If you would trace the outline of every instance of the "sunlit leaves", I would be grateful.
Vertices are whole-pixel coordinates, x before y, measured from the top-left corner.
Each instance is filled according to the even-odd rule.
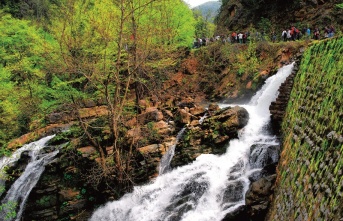
[[[341,9],[343,9],[343,3],[339,3],[341,4],[337,4],[336,6]]]
[[[40,112],[39,106],[46,90],[45,75],[44,71],[47,59],[51,57],[49,54],[53,45],[51,38],[49,43],[44,39],[49,35],[37,28],[31,25],[29,21],[21,20],[13,18],[9,15],[0,11],[1,20],[0,21],[0,82],[1,86],[0,101],[1,106],[0,110],[1,114],[0,127],[0,143],[4,143],[13,136],[17,136],[29,129],[28,122],[30,118]]]

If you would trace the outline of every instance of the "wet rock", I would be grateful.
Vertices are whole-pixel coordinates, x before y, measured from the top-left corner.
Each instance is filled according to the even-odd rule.
[[[232,181],[234,182],[230,182],[226,188],[223,197],[223,202],[226,203],[231,202],[231,203],[239,201],[243,199],[244,185],[245,184],[241,181]]]
[[[250,182],[254,182],[262,178],[262,177],[266,177],[271,175],[276,174],[277,161],[275,163],[265,166],[262,170],[253,172],[249,177]]]
[[[226,215],[222,220],[223,221],[238,221],[249,220],[249,218],[247,214],[247,209],[245,205],[241,205],[235,210],[234,211],[227,214]]]
[[[226,152],[226,145],[230,139],[236,138],[238,134],[238,130],[242,128],[247,124],[249,117],[248,112],[244,108],[236,106],[237,107],[230,107],[215,111],[210,117],[205,118],[202,124],[194,124],[194,126],[189,126],[185,132],[184,136],[180,140],[175,150],[175,155],[172,161],[172,167],[180,166],[192,162],[198,156],[203,153],[222,154]]]
[[[259,180],[252,183],[251,184],[248,191],[247,191],[245,199],[248,210],[248,213],[250,217],[254,220],[264,220],[264,218],[266,214],[270,204],[270,197],[273,193],[274,191],[274,187],[273,187],[276,179],[276,175],[273,175],[266,177],[259,179]]]
[[[243,161],[239,161],[237,164],[232,167],[228,173],[229,177],[228,176],[228,180],[234,180],[239,178],[240,177],[241,177],[245,170],[245,165]]]
[[[194,208],[194,207],[205,192],[208,187],[208,183],[199,181],[198,182],[197,177],[199,177],[203,174],[200,173],[195,175],[185,186],[182,191],[176,194],[171,201],[170,205],[167,206],[165,210],[166,210],[166,214],[164,218],[169,218],[167,219],[162,219],[165,220],[181,220],[182,215]]]
[[[267,165],[272,164],[276,162],[278,162],[280,149],[279,145],[275,146],[262,145],[256,144],[258,145],[253,145],[250,150],[250,156],[249,160],[250,166],[252,169],[257,168],[262,168],[266,166]]]

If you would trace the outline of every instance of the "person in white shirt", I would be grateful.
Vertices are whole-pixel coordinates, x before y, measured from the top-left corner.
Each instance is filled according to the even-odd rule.
[[[286,41],[287,39],[287,31],[285,30],[283,30],[282,35],[283,41]]]
[[[239,43],[242,44],[243,42],[243,35],[240,31],[238,35]]]

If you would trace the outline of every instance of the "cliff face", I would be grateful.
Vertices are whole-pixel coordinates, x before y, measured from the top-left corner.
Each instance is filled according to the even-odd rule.
[[[343,37],[313,44],[304,54],[299,71],[294,81],[294,85],[282,127],[282,132],[284,136],[283,149],[279,163],[276,191],[272,208],[269,212],[269,220],[312,220],[316,219],[325,220],[340,220],[343,216],[343,210],[342,206],[343,200],[343,156],[343,114],[342,110],[343,100],[343,78],[342,74],[343,64],[341,56],[343,49]]]
[[[266,18],[270,20],[275,31],[282,30],[282,28],[286,28],[293,24],[298,26],[299,29],[307,26],[311,28],[318,27],[320,29],[328,25],[336,25],[337,29],[343,22],[343,10],[337,8],[336,5],[341,1],[337,0],[307,0],[303,1],[295,0],[225,0],[221,7],[217,22],[219,27],[217,28],[224,30],[233,30],[237,31],[247,29],[250,25],[257,26],[261,19],[261,17]]]

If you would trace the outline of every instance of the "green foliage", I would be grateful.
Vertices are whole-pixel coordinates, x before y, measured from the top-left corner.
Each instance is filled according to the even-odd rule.
[[[62,203],[61,208],[65,208],[65,207],[69,206],[69,202],[66,201]]]
[[[220,10],[221,3],[217,1],[212,1],[205,3],[198,6],[194,8],[193,7],[193,11],[199,11],[204,19],[212,23],[214,22],[214,20],[218,13],[219,8]]]
[[[48,145],[58,145],[69,142],[71,138],[79,137],[83,135],[83,132],[81,128],[77,126],[73,125],[66,131],[59,133],[54,137],[50,140],[49,139]]]
[[[343,9],[343,3],[339,3],[341,4],[336,4],[336,8],[337,7],[341,9]]]
[[[5,192],[5,186],[0,185],[0,195]]]
[[[260,21],[258,23],[258,30],[264,33],[265,34],[269,33],[271,30],[272,26],[272,22],[267,18],[261,17]]]
[[[47,196],[42,196],[40,199],[36,200],[36,203],[38,206],[45,207],[49,206],[49,204],[52,199],[51,200],[52,196],[50,195],[45,195]]]
[[[200,11],[194,10],[193,12],[196,23],[195,24],[195,36],[198,37],[202,38],[205,37],[210,37],[214,36],[215,26],[214,24],[208,21],[202,16]]]
[[[5,148],[0,148],[0,157],[6,156],[10,156],[11,155],[11,151]]]
[[[15,19],[0,10],[1,21],[0,19],[0,83],[2,86],[0,96],[0,143],[3,145],[11,138],[26,132],[30,128],[29,123],[44,113],[40,106],[42,101],[48,98],[46,94],[47,88],[45,80],[45,74],[43,70],[46,60],[46,53],[51,49],[52,45],[46,43],[45,38],[49,35],[43,31],[31,25],[29,21]]]
[[[153,122],[149,122],[146,126],[146,132],[145,130],[146,137],[149,142],[149,143],[153,143],[158,142],[162,139],[161,138],[160,134],[159,134],[157,129],[155,127]]]
[[[240,51],[237,56],[237,61],[234,65],[238,71],[237,73],[241,76],[241,75],[246,74],[251,77],[256,76],[254,75],[258,74],[258,70],[260,66],[260,61],[258,58],[256,53],[257,45],[254,41],[250,41],[248,47],[244,50],[240,50]]]
[[[82,188],[79,193],[76,197],[77,199],[81,199],[85,198],[85,195],[87,191],[85,188]]]
[[[11,220],[17,216],[16,211],[17,203],[12,201],[2,204],[0,204],[0,213],[5,221],[7,220]]]
[[[26,19],[30,18],[34,19],[38,21],[43,21],[48,20],[49,16],[49,10],[52,3],[57,2],[54,0],[4,0],[0,2],[0,6],[4,7],[6,11],[13,15],[14,17],[19,18],[26,18]]]
[[[73,179],[73,175],[68,173],[64,173],[63,176],[64,180],[67,181],[71,181]]]

